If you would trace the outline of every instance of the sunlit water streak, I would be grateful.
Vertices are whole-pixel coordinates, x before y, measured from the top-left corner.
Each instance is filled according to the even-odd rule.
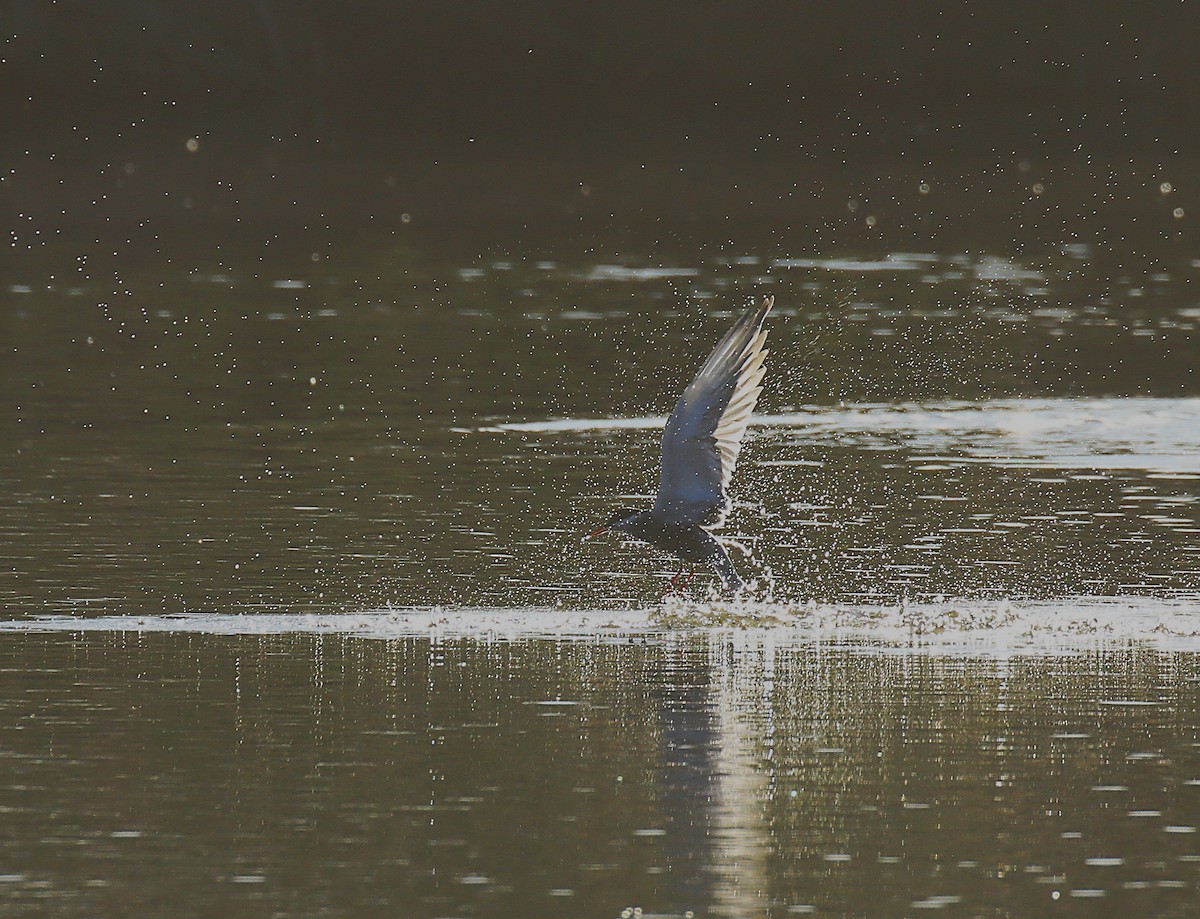
[[[191,613],[169,616],[38,617],[0,622],[0,632],[108,632],[237,635],[334,634],[386,640],[418,636],[504,640],[543,638],[589,641],[627,640],[632,635],[648,641],[666,641],[676,634],[745,632],[785,644],[832,640],[882,652],[999,656],[1055,653],[1107,644],[1135,644],[1170,650],[1200,650],[1200,598],[1167,600],[1131,596],[1108,598],[1081,597],[1039,602],[948,601],[890,606],[803,604],[714,600],[701,603],[672,597],[659,606],[625,609],[475,608],[453,607],[403,608],[336,615]]]
[[[796,429],[788,435],[797,440],[837,439],[842,443],[862,443],[866,437],[901,437],[917,449],[959,449],[964,454],[956,459],[972,459],[997,465],[1036,468],[1137,469],[1155,473],[1200,478],[1200,398],[1043,399],[1031,398],[973,402],[877,403],[831,406],[807,406],[788,413],[765,413],[754,416],[753,426],[769,434],[775,429]],[[565,432],[660,429],[666,422],[665,416],[639,418],[575,419],[500,423],[478,429],[483,432]]]

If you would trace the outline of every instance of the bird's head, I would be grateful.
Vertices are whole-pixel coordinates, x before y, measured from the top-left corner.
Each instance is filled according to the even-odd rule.
[[[623,508],[613,513],[613,514],[584,537],[588,539],[601,535],[611,530],[624,531],[644,512],[634,508]]]

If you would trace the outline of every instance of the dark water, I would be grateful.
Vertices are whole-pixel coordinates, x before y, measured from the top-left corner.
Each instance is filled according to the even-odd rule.
[[[107,633],[6,635],[0,642],[0,748],[4,914],[14,916],[617,916],[629,906],[649,914],[731,916],[912,916],[931,908],[962,916],[1184,916],[1197,909],[1200,744],[1196,654],[1111,645],[1064,653],[986,660],[850,645],[697,634],[605,641],[372,640],[353,637]]]

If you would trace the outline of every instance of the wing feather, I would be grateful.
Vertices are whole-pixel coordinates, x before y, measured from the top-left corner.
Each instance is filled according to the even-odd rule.
[[[767,354],[764,321],[774,301],[769,297],[747,309],[712,352],[679,399],[667,423],[663,438],[663,457],[659,491],[653,513],[664,522],[677,525],[698,524],[714,528],[722,525],[729,506],[728,491],[743,439],[762,387]]]

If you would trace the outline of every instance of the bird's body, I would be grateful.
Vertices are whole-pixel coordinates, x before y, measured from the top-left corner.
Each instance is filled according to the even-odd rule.
[[[774,300],[766,297],[760,304],[749,307],[719,343],[682,394],[665,426],[659,490],[653,506],[649,510],[622,509],[589,535],[597,535],[608,530],[618,530],[672,554],[690,566],[712,565],[726,589],[735,593],[746,587],[721,544],[708,530],[720,527],[730,506],[728,487],[748,422],[761,389],[766,355],[764,322]]]
[[[663,520],[652,510],[632,512],[629,516],[611,520],[600,530],[617,530],[672,554],[694,569],[703,564],[713,565],[726,589],[734,592],[742,590],[745,586],[720,542],[706,529],[698,525],[678,524]],[[677,582],[683,568],[672,582],[672,587]]]

